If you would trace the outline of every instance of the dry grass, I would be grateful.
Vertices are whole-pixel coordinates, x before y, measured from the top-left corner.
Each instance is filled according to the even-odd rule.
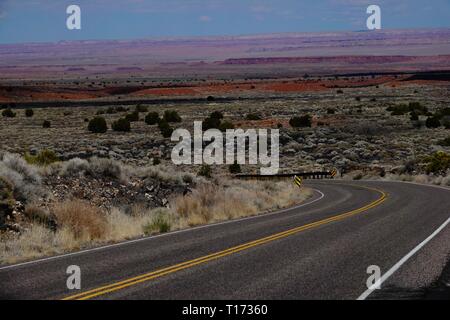
[[[79,200],[74,200],[61,203],[54,206],[52,211],[60,228],[67,228],[72,231],[75,238],[78,239],[95,240],[104,238],[107,232],[107,221],[105,213],[100,210],[99,209]]]
[[[265,182],[243,181],[233,181],[219,187],[211,184],[202,184],[189,196],[181,197],[176,200],[174,210],[176,215],[179,219],[179,227],[200,225],[220,221],[255,215],[263,212],[275,210],[302,202],[310,195],[310,191],[306,189],[301,191],[290,182]]]
[[[20,261],[78,250],[85,247],[90,247],[104,243],[116,242],[152,234],[187,228],[193,226],[249,216],[294,205],[304,201],[310,194],[310,190],[305,189],[301,191],[290,182],[276,182],[226,181],[220,186],[207,182],[200,184],[191,195],[175,199],[172,203],[172,209],[160,208],[148,210],[136,205],[128,214],[116,208],[106,212],[80,200],[72,200],[55,205],[51,210],[52,217],[56,218],[57,226],[56,232],[51,230],[43,217],[47,218],[49,214],[33,206],[27,208],[27,213],[33,222],[32,226],[19,236],[3,240],[0,244],[0,264],[15,263]]]

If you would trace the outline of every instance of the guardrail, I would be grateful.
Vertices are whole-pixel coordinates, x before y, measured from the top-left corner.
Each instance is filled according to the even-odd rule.
[[[330,171],[310,172],[292,173],[288,173],[273,175],[264,175],[240,174],[236,174],[235,177],[241,179],[249,179],[266,180],[283,179],[287,178],[292,179],[297,176],[305,179],[334,179],[337,175],[337,170],[334,169]]]

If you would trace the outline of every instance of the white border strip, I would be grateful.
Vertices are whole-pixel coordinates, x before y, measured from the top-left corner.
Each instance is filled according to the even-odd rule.
[[[168,236],[181,233],[222,225],[240,222],[248,220],[266,217],[286,212],[310,205],[321,200],[325,197],[324,193],[316,189],[311,189],[320,194],[320,197],[311,201],[292,207],[269,213],[248,217],[232,220],[226,221],[189,228],[171,232],[148,237],[141,238],[98,247],[60,255],[30,261],[7,266],[0,267],[0,271],[8,269],[11,269],[23,266],[40,263],[48,261],[82,254],[106,249],[140,242]]]
[[[364,300],[368,297],[375,291],[377,287],[379,287],[387,280],[404,264],[423,247],[442,231],[450,222],[450,217],[435,231],[427,238],[421,243],[417,246],[405,256],[398,262],[388,271],[373,285],[362,294],[357,300]]]

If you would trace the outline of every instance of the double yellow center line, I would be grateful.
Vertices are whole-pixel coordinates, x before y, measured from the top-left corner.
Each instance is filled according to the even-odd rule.
[[[361,187],[362,188],[378,192],[381,196],[376,200],[363,207],[344,213],[337,215],[315,222],[298,227],[266,237],[211,254],[168,267],[155,271],[104,286],[64,298],[63,300],[87,300],[123,289],[164,276],[169,274],[196,266],[202,264],[246,250],[255,247],[311,229],[327,224],[348,218],[380,205],[387,199],[387,194],[383,191],[376,189]]]

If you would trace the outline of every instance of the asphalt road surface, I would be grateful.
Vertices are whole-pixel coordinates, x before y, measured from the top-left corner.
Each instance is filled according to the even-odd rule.
[[[246,299],[308,299],[409,298],[420,297],[420,293],[440,277],[450,251],[450,189],[394,182],[364,182],[308,181],[307,186],[315,190],[313,197],[302,206],[266,215],[182,231],[34,262],[0,268],[0,298],[5,299]],[[66,285],[67,277],[66,270],[71,264],[81,268],[81,290],[69,290]],[[381,290],[367,290],[368,266],[378,266],[384,278],[380,280]]]

